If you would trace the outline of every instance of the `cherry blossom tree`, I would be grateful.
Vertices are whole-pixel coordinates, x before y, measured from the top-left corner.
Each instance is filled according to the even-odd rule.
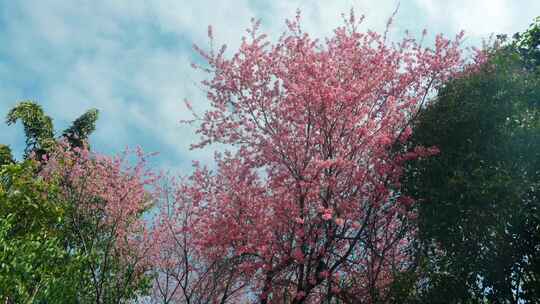
[[[410,147],[406,144],[412,132],[409,124],[426,101],[444,81],[465,71],[468,66],[460,48],[463,32],[451,40],[437,35],[433,47],[424,47],[421,42],[408,36],[398,43],[388,39],[391,18],[384,34],[359,29],[363,18],[357,18],[352,11],[331,36],[321,41],[313,38],[301,28],[300,14],[287,22],[288,30],[273,44],[259,31],[260,23],[254,20],[239,49],[229,57],[225,56],[225,49],[205,51],[196,47],[208,64],[193,66],[208,73],[209,78],[203,82],[211,108],[201,115],[194,114],[201,140],[192,148],[202,148],[213,143],[229,144],[233,151],[216,154],[217,167],[214,171],[199,165],[182,187],[183,201],[190,204],[191,211],[179,210],[182,216],[171,237],[189,238],[198,252],[198,259],[235,261],[235,271],[249,279],[243,288],[244,300],[262,303],[361,303],[387,302],[390,298],[389,287],[396,275],[413,265],[410,250],[414,230],[409,227],[414,216],[414,199],[400,194],[400,181],[405,161],[438,153],[437,147]],[[176,262],[187,261],[185,252]],[[208,35],[213,41],[212,28]]]
[[[149,284],[150,279],[148,275],[151,266],[149,254],[154,244],[149,236],[149,224],[142,216],[152,206],[154,198],[153,186],[159,177],[147,169],[146,161],[147,157],[140,149],[133,152],[128,151],[114,157],[110,157],[91,152],[84,147],[73,147],[63,140],[45,157],[40,174],[43,178],[57,180],[62,198],[68,204],[64,229],[68,234],[65,241],[68,249],[72,254],[78,254],[83,257],[80,262],[78,299],[83,302],[96,303],[123,303],[138,296]],[[130,165],[133,157],[137,160],[134,165]]]
[[[159,196],[156,200],[156,206],[160,213],[155,216],[152,231],[152,237],[154,244],[151,258],[154,272],[154,286],[150,301],[152,303],[227,303],[241,295],[247,280],[234,269],[238,262],[226,257],[210,259],[203,256],[197,246],[192,228],[196,220],[196,210],[186,193],[189,193],[184,182],[174,178],[163,178]]]

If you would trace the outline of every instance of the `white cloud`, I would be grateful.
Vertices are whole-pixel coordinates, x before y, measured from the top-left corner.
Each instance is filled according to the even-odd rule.
[[[425,12],[431,24],[438,24],[439,27],[446,27],[449,31],[456,32],[464,29],[469,37],[477,38],[486,37],[491,34],[497,34],[504,33],[512,35],[516,32],[525,30],[540,11],[540,1],[532,0],[517,1],[509,0],[455,0],[451,1],[437,0],[414,0],[420,9]]]
[[[103,112],[94,139],[98,147],[108,152],[117,151],[128,145],[132,146],[140,142],[151,146],[146,149],[166,151],[160,156],[162,164],[185,169],[192,159],[201,158],[207,163],[211,162],[212,150],[189,152],[188,147],[196,138],[191,127],[179,125],[179,120],[190,118],[182,102],[184,98],[190,98],[199,109],[205,104],[204,95],[197,83],[203,75],[191,69],[189,63],[196,55],[191,48],[192,42],[207,47],[207,25],[213,24],[217,43],[226,43],[233,49],[238,46],[252,17],[262,18],[262,28],[275,40],[285,28],[284,19],[294,17],[297,7],[302,10],[304,28],[319,37],[327,36],[341,21],[341,13],[348,13],[353,5],[358,15],[366,14],[364,27],[379,30],[383,29],[388,18],[395,8],[398,1],[388,0],[374,2],[370,0],[316,1],[284,0],[274,1],[217,1],[205,0],[191,1],[169,0],[148,2],[142,1],[95,1],[90,2],[50,0],[29,2],[17,1],[0,3],[0,17],[6,26],[0,30],[0,38],[10,43],[0,47],[0,77],[17,77],[17,81],[6,82],[0,80],[0,114],[13,106],[13,99],[39,98],[49,113],[63,126],[90,107],[97,107]],[[442,24],[441,30],[454,33],[463,28],[478,36],[494,31],[512,32],[524,29],[531,19],[530,15],[540,10],[539,3],[528,8],[521,3],[500,0],[458,1],[415,0],[416,7],[402,1],[393,34],[401,32],[400,23]],[[0,140],[13,143],[13,137],[1,134]],[[24,79],[36,82],[36,87],[28,86]],[[0,126],[0,133],[8,129]]]

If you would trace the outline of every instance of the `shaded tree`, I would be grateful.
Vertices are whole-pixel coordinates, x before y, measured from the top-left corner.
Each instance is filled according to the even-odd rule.
[[[13,158],[11,150],[9,146],[4,145],[0,144],[0,166],[3,165],[8,164],[13,162]]]
[[[64,131],[63,130],[62,136],[65,137],[72,147],[82,147],[87,141],[89,136],[95,129],[95,124],[98,118],[99,114],[98,109],[89,110],[74,121],[72,125]]]
[[[526,66],[534,69],[540,65],[540,16],[534,19],[534,22],[530,26],[528,30],[522,33],[515,33],[514,38],[513,47],[517,50],[524,61]]]
[[[418,204],[421,245],[421,260],[425,272],[416,283],[421,285],[423,301],[434,303],[518,303],[522,301],[536,302],[540,298],[540,262],[540,202],[538,198],[540,182],[540,77],[529,70],[537,48],[524,52],[525,45],[535,46],[539,43],[526,40],[528,44],[514,43],[490,50],[490,61],[476,73],[449,82],[422,114],[416,123],[411,143],[418,145],[436,145],[441,151],[439,156],[412,162],[407,169],[405,185],[408,194],[423,200]],[[522,37],[536,37],[536,26],[530,34],[525,33]]]

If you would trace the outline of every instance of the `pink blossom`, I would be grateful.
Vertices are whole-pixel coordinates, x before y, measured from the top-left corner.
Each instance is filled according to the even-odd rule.
[[[305,220],[301,218],[297,217],[296,218],[295,216],[294,221],[299,224],[304,224],[305,222]]]
[[[330,213],[323,213],[322,218],[327,221],[331,219],[332,218],[332,214]]]
[[[240,47],[228,56],[222,51],[196,49],[208,66],[197,70],[209,73],[203,84],[208,103],[204,105],[208,110],[194,119],[199,123],[197,131],[201,138],[192,148],[202,148],[213,143],[229,145],[235,150],[215,155],[215,171],[197,164],[182,188],[186,204],[198,203],[200,207],[193,211],[189,239],[194,241],[201,260],[217,261],[224,256],[238,262],[235,269],[250,280],[246,283],[254,293],[274,296],[289,295],[310,280],[297,275],[298,268],[315,275],[320,264],[340,271],[344,280],[352,282],[349,293],[361,295],[357,302],[372,302],[367,286],[374,286],[384,294],[396,274],[406,270],[410,257],[407,242],[399,242],[412,236],[414,231],[403,232],[406,217],[414,217],[414,210],[390,199],[402,177],[406,160],[436,155],[436,148],[415,147],[407,143],[411,136],[410,120],[423,107],[425,98],[437,94],[437,86],[450,77],[458,77],[468,66],[461,50],[462,33],[451,39],[438,35],[432,48],[423,47],[421,43],[409,37],[400,42],[390,43],[385,33],[361,32],[360,20],[352,13],[327,39],[317,40],[302,29],[300,14],[287,22],[287,31],[274,43],[260,33],[260,22],[254,21]],[[399,141],[412,149],[402,153],[391,152],[390,145]],[[322,292],[325,285],[317,277],[309,296]],[[340,229],[322,222],[331,220],[335,216]],[[345,229],[345,219],[350,220],[354,229]],[[323,271],[319,275],[327,281],[328,272]],[[258,250],[263,245],[269,249],[263,253]],[[280,286],[273,282],[287,282]]]

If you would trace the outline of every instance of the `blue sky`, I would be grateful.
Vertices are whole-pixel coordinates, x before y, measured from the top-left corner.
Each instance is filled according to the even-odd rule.
[[[204,76],[190,68],[190,62],[199,59],[192,48],[193,42],[203,47],[207,46],[206,31],[209,24],[213,25],[217,43],[227,43],[230,50],[238,46],[251,17],[262,18],[262,28],[274,40],[284,29],[284,20],[293,16],[297,8],[302,9],[305,28],[316,36],[322,37],[329,34],[341,20],[340,14],[354,8],[357,13],[366,15],[365,28],[381,30],[397,4],[395,0],[319,1],[270,0],[229,0],[176,0],[142,1],[83,0],[79,1],[55,0],[22,1],[0,0],[0,117],[5,117],[7,111],[20,100],[38,101],[53,118],[57,129],[61,130],[79,115],[90,108],[98,108],[101,113],[96,132],[91,138],[94,149],[104,153],[116,153],[128,146],[141,145],[146,152],[161,152],[154,160],[159,167],[178,172],[190,171],[191,161],[196,159],[209,164],[213,153],[212,149],[191,152],[188,145],[197,139],[191,127],[179,124],[179,120],[191,118],[182,101],[188,97],[200,111],[205,107],[204,95],[198,83]],[[426,27],[431,38],[439,31],[452,36],[462,29],[466,32],[467,45],[477,45],[492,33],[513,33],[526,29],[536,15],[540,15],[540,0],[402,0],[393,28],[392,37],[399,37],[407,29],[417,36]],[[9,127],[0,122],[0,143],[9,144],[20,157],[24,141],[21,125]]]

